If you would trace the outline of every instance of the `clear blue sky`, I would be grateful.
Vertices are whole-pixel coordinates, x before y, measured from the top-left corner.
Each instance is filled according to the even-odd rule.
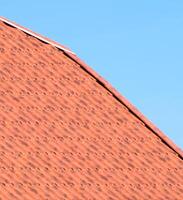
[[[0,0],[1,15],[10,19],[34,31],[44,35],[69,47],[81,58],[106,79],[138,108],[144,114],[152,121],[180,147],[183,148],[183,43],[183,0],[155,0],[151,1],[145,0],[94,0],[90,1],[82,0],[54,0],[50,1],[44,0],[33,0],[29,1],[21,0]]]

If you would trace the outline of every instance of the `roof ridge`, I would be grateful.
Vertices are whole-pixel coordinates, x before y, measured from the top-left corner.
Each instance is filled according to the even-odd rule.
[[[183,159],[183,151],[176,145],[160,130],[149,120],[135,107],[123,96],[109,83],[103,78],[99,75],[85,63],[80,59],[69,49],[53,41],[42,36],[14,23],[3,17],[0,17],[0,20],[7,24],[20,30],[32,36],[57,48],[61,50],[71,59],[80,65],[82,69],[86,71],[86,72],[97,80],[97,82],[110,92],[114,97],[116,99],[122,104],[137,118],[142,122],[144,123],[146,127],[150,130],[157,136],[161,139],[161,141],[165,144],[177,154],[179,158]]]

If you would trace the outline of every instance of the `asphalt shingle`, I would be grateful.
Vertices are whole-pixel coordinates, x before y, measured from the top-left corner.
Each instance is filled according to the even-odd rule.
[[[183,200],[183,164],[181,150],[175,147],[155,131],[141,116],[137,116],[134,108],[130,108],[124,103],[108,88],[96,78],[95,73],[85,69],[77,57],[70,52],[65,52],[51,44],[45,43],[17,28],[12,27],[0,20],[0,199],[13,200],[31,199],[38,200],[42,199],[57,200],[92,200],[96,199],[124,200],[144,199]]]

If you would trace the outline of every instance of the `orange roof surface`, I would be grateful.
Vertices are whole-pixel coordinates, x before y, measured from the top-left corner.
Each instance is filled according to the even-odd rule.
[[[84,63],[70,50],[50,40],[32,32],[3,18],[0,18],[0,200],[140,200],[183,200],[183,155],[182,150],[175,146],[170,140],[123,97],[104,80]]]

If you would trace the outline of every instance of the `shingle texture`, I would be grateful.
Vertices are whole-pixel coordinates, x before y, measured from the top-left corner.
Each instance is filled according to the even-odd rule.
[[[183,162],[181,157],[155,134],[123,104],[115,98],[113,94],[104,87],[77,63],[62,51],[31,36],[16,28],[11,27],[0,21],[0,200],[140,200],[183,200]]]

